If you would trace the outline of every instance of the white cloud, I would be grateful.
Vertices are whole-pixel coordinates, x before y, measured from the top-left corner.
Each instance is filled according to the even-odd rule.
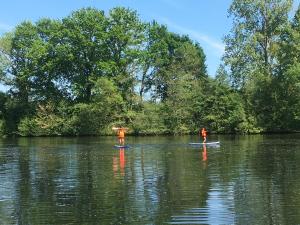
[[[7,32],[13,29],[13,26],[3,23],[0,22],[0,32]]]
[[[182,5],[177,2],[176,2],[173,0],[162,0],[164,3],[174,8],[178,9],[182,9]]]
[[[207,35],[201,33],[192,29],[186,28],[173,23],[167,19],[163,18],[165,19],[161,19],[163,23],[164,23],[169,27],[183,34],[187,34],[188,35],[193,39],[194,39],[203,44],[206,44],[208,47],[213,49],[217,55],[221,55],[223,54],[225,49],[225,45],[222,42],[218,41],[211,37]]]
[[[214,76],[216,72],[218,66],[219,66],[222,55],[223,56],[225,49],[225,45],[221,42],[210,36],[202,33],[196,30],[184,27],[176,24],[170,21],[169,19],[156,16],[157,20],[158,21],[162,24],[165,24],[171,31],[185,35],[187,35],[192,39],[200,43],[201,47],[203,47],[203,49],[206,55],[208,74]]]

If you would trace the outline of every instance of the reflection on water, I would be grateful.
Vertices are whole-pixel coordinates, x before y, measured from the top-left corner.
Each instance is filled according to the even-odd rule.
[[[203,146],[202,156],[202,160],[205,161],[207,160],[207,151],[205,143]]]
[[[178,137],[143,137],[137,138],[129,137],[127,141],[133,147],[128,149],[113,149],[115,137],[87,138],[25,138],[0,140],[0,224],[30,224],[34,225],[49,224],[187,224],[300,224],[300,135],[276,135],[264,136],[256,135],[254,136],[211,136],[210,138],[221,141],[220,146],[216,147],[207,145],[192,147],[187,144],[198,139],[192,136]]]
[[[125,174],[124,167],[125,169],[125,148],[120,148],[119,151],[119,157],[113,156],[113,168],[114,174],[115,176],[120,169],[120,171],[121,175],[124,176]]]

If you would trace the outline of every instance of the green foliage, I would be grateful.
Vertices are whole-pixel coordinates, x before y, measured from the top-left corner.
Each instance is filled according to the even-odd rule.
[[[24,136],[41,136],[78,135],[95,135],[100,133],[99,128],[100,130],[101,118],[101,110],[94,105],[90,104],[79,103],[73,106],[62,106],[54,108],[54,104],[39,105],[37,112],[35,116],[31,118],[26,117],[21,120],[18,127],[18,131],[19,135]]]
[[[67,121],[67,122],[64,126],[64,133],[70,135],[96,135],[100,133],[101,115],[101,111],[96,107],[90,104],[78,103],[80,104],[77,104],[71,108],[71,116]]]
[[[27,104],[24,104],[24,103],[17,100],[18,99],[7,98],[5,104],[4,113],[3,117],[5,122],[4,128],[7,135],[16,135],[17,133],[17,128],[20,121],[26,114],[30,114],[31,108],[27,107]]]
[[[61,20],[41,19],[35,23],[25,22],[19,24],[13,32],[3,35],[0,39],[0,82],[10,87],[9,93],[0,93],[0,134],[30,136],[73,135],[101,135],[112,134],[111,126],[128,126],[133,134],[181,134],[196,133],[202,127],[206,127],[210,132],[229,133],[257,133],[263,131],[300,130],[300,124],[300,46],[299,8],[290,24],[288,20],[288,14],[291,7],[291,0],[234,0],[229,11],[234,20],[232,31],[225,39],[226,47],[224,58],[224,65],[220,66],[214,79],[207,76],[205,61],[205,53],[199,44],[194,42],[188,37],[169,32],[167,27],[154,22],[150,23],[142,23],[136,11],[120,7],[114,8],[106,15],[103,11],[93,8],[84,8],[73,12],[67,17]]]
[[[274,88],[276,88],[276,99],[277,113],[277,117],[276,124],[278,125],[278,129],[285,130],[299,130],[300,124],[299,118],[300,100],[300,75],[300,59],[299,61],[300,53],[300,15],[300,8],[298,7],[293,20],[289,27],[288,25],[281,35],[281,40],[280,51],[278,55],[280,65],[278,68],[278,74],[276,78],[273,83]]]
[[[36,115],[32,117],[25,117],[21,119],[19,124],[18,127],[18,134],[22,136],[49,136],[53,135],[54,136],[61,135],[62,133],[65,122],[64,118],[60,117],[56,111],[55,106],[51,103],[49,103],[45,105],[39,105],[37,109]]]
[[[137,14],[137,12],[132,10],[121,7],[117,7],[110,10],[108,18],[109,23],[107,40],[105,42],[108,48],[110,56],[109,62],[112,68],[110,76],[113,78],[118,88],[121,92],[123,98],[127,101],[129,105],[133,104],[133,99],[135,95],[134,91],[134,87],[136,84],[136,74],[138,70],[138,64],[143,42],[145,38],[144,35],[145,26],[140,20]]]
[[[9,82],[6,76],[5,76],[8,71],[10,67],[10,57],[11,45],[13,34],[14,33],[5,33],[0,39],[0,83],[4,83],[5,84],[9,83]]]
[[[38,128],[39,128],[37,122],[33,119],[26,117],[22,119],[18,125],[18,134],[21,136],[39,136],[43,134],[41,133],[39,133]]]
[[[168,98],[168,89],[171,82],[175,80],[180,76],[187,73],[194,79],[200,79],[207,76],[206,71],[206,67],[204,63],[206,57],[202,54],[202,50],[198,44],[194,44],[188,37],[184,36],[180,36],[172,33],[166,32],[164,38],[164,42],[162,46],[165,49],[160,49],[163,53],[164,58],[158,59],[155,63],[156,73],[152,74],[151,81],[147,83],[154,89],[154,98],[159,99],[163,101]]]
[[[120,91],[119,91],[117,86],[111,79],[105,78],[99,78],[96,83],[92,91],[93,95],[93,103],[98,109],[101,115],[101,119],[98,125],[101,129],[100,133],[104,132],[105,133],[111,130],[111,127],[107,128],[107,125],[112,123],[115,121],[121,121],[125,122],[125,102]]]
[[[6,113],[5,102],[6,104],[7,96],[6,97],[5,93],[0,92],[0,137],[4,136],[6,134],[5,127],[5,120],[4,120]]]
[[[269,130],[298,130],[300,127],[300,116],[299,112],[300,108],[300,63],[295,63],[289,67],[289,69],[281,75],[276,77],[273,81],[271,86],[273,90],[271,97],[272,105],[275,109],[272,113],[272,120],[269,127],[268,126]]]
[[[117,87],[113,81],[107,78],[102,77],[104,78],[99,78],[95,83],[94,87],[92,91],[93,97],[93,102],[109,109],[113,111],[116,111],[117,113],[122,111],[124,107],[124,101],[120,92],[119,92]]]
[[[242,87],[246,84],[248,80],[255,76],[256,72],[263,73],[266,77],[274,74],[276,63],[276,57],[278,46],[278,40],[281,30],[288,24],[288,13],[292,5],[292,0],[256,0],[252,1],[246,0],[234,0],[231,5],[229,11],[230,14],[233,18],[234,23],[230,34],[225,37],[226,49],[224,59],[227,65],[229,65],[232,72],[231,76],[234,82],[238,87]]]
[[[134,134],[143,135],[150,135],[165,134],[169,132],[164,124],[164,120],[162,116],[162,113],[163,109],[162,104],[158,104],[150,102],[145,102],[141,111],[136,113],[132,121],[131,127]]]
[[[246,115],[244,109],[243,102],[240,96],[229,87],[228,84],[221,82],[218,80],[214,81],[210,80],[207,80],[208,85],[205,88],[206,96],[200,96],[197,98],[198,104],[201,108],[197,109],[197,113],[200,113],[201,117],[202,124],[199,124],[199,126],[205,126],[214,132],[225,133],[243,133],[248,131],[244,129],[244,125],[246,122]]]
[[[6,134],[5,131],[5,126],[4,128],[5,124],[5,121],[2,119],[0,119],[0,137],[4,136]]]
[[[200,83],[193,80],[192,76],[189,74],[179,74],[182,75],[177,78],[179,79],[172,80],[168,82],[168,91],[167,93],[168,97],[164,103],[164,116],[166,125],[171,133],[180,134],[190,133],[190,130],[193,125],[194,121],[191,120],[193,111],[192,105],[193,107],[194,94],[195,86]]]
[[[7,100],[7,98],[6,94],[0,91],[0,118],[2,118],[4,116],[5,112],[5,104]]]
[[[39,105],[37,111],[37,113],[34,119],[36,124],[38,125],[39,131],[39,135],[43,135],[41,136],[48,135],[61,135],[62,133],[62,128],[65,122],[63,118],[62,118],[57,114],[55,106],[51,103],[49,103],[45,105]]]
[[[292,5],[292,0],[257,0],[253,1],[235,0],[232,4],[229,11],[234,20],[234,24],[230,35],[225,38],[226,46],[226,52],[224,58],[225,63],[230,67],[230,76],[233,83],[240,92],[243,98],[245,105],[245,112],[248,118],[256,118],[249,120],[255,123],[251,125],[258,130],[271,131],[278,131],[294,129],[292,124],[300,123],[293,119],[296,114],[295,107],[298,103],[298,95],[296,85],[297,79],[292,80],[294,83],[289,82],[291,76],[290,72],[291,64],[296,62],[300,49],[296,47],[299,39],[296,32],[297,22],[297,15],[293,23],[289,25],[288,14]]]
[[[62,20],[62,27],[63,39],[60,51],[67,52],[63,55],[68,58],[63,59],[62,66],[65,72],[65,76],[69,82],[72,93],[80,102],[90,102],[91,90],[93,86],[93,82],[92,81],[97,79],[97,77],[101,76],[106,72],[103,67],[107,67],[108,56],[109,54],[105,41],[108,37],[107,36],[108,23],[107,19],[104,15],[104,12],[93,8],[84,8],[74,12],[68,17]]]

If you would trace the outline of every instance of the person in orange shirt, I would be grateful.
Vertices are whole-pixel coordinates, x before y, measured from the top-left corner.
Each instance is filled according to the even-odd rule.
[[[202,127],[201,134],[202,138],[203,136],[203,143],[206,143],[207,132],[204,127],[203,129]]]
[[[125,145],[125,132],[129,129],[127,128],[121,127],[119,128],[113,127],[113,130],[117,130],[117,133],[120,146],[121,145]]]

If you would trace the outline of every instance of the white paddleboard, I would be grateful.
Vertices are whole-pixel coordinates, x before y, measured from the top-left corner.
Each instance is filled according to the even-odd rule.
[[[202,143],[203,142],[195,143],[188,143],[191,145],[218,145],[221,143],[218,141],[214,142],[210,142]]]
[[[131,146],[125,145],[114,145],[115,148],[129,148]]]

